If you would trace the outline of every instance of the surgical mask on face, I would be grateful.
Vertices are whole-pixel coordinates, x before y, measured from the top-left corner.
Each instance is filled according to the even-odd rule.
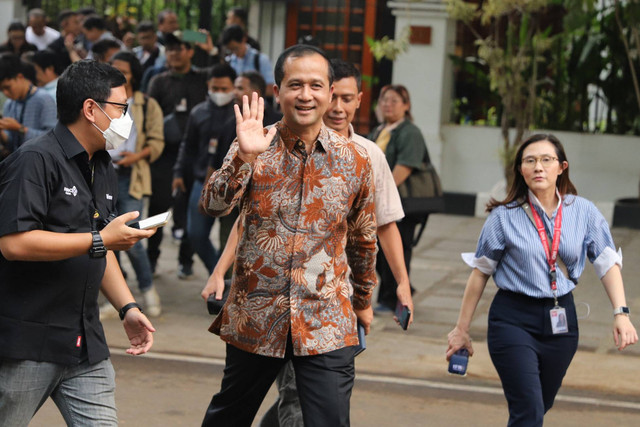
[[[228,104],[234,100],[235,98],[233,91],[226,93],[209,91],[209,96],[213,103],[220,107]]]
[[[110,119],[110,124],[107,130],[103,131],[94,123],[92,123],[103,135],[106,141],[105,146],[105,150],[112,150],[117,148],[125,142],[129,137],[133,122],[131,118],[128,114],[124,114],[121,118],[113,119],[97,104],[99,109]]]

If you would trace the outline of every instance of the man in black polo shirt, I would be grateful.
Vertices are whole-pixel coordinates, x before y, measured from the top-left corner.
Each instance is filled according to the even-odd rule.
[[[0,420],[3,425],[26,425],[49,395],[55,401],[68,425],[75,425],[78,419],[91,425],[117,425],[114,393],[115,379],[102,326],[99,320],[98,295],[99,289],[119,311],[131,345],[127,352],[134,355],[146,353],[153,343],[153,327],[133,299],[116,261],[113,250],[127,250],[141,239],[150,237],[156,230],[137,230],[124,224],[138,216],[136,211],[116,217],[117,180],[106,148],[111,148],[127,138],[130,128],[126,119],[125,77],[111,66],[93,61],[81,61],[71,65],[60,77],[57,92],[59,122],[53,130],[25,144],[0,164]]]

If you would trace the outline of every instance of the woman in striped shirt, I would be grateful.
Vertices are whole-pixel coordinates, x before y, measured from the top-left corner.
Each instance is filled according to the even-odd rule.
[[[619,350],[638,341],[637,333],[629,319],[621,273],[622,257],[620,251],[616,252],[607,222],[592,202],[576,195],[577,191],[569,178],[569,165],[562,144],[554,135],[537,134],[525,141],[518,150],[514,166],[515,178],[504,201],[491,201],[487,208],[490,213],[481,233],[475,254],[463,254],[463,258],[473,269],[466,286],[456,327],[448,335],[447,361],[459,349],[466,348],[472,356],[473,349],[468,331],[478,302],[491,274],[499,289],[490,308],[487,341],[492,361],[500,377],[509,408],[509,426],[542,426],[544,414],[550,409],[578,345],[578,323],[572,293],[584,268],[587,257],[594,265],[614,309],[614,341]]]

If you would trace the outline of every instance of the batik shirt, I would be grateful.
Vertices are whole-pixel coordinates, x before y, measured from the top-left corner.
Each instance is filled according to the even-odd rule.
[[[288,334],[291,330],[294,355],[299,356],[320,354],[358,344],[354,309],[368,309],[375,284],[376,230],[373,173],[365,149],[322,127],[311,153],[307,154],[304,143],[280,121],[277,125],[278,132],[267,150],[250,163],[245,163],[237,154],[238,142],[233,143],[222,167],[213,174],[203,190],[201,203],[210,215],[218,216],[227,215],[235,205],[241,205],[242,229],[237,249],[232,285],[226,305],[210,329],[228,343],[248,352],[275,357],[284,357]]]

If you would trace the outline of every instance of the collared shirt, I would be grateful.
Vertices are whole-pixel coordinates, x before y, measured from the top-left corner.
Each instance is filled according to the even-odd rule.
[[[59,261],[7,261],[0,253],[0,357],[73,365],[87,359],[91,364],[106,359],[109,355],[103,330],[99,320],[98,295],[106,264],[105,258],[92,259],[87,254]],[[0,236],[32,230],[41,230],[62,233],[87,233],[104,225],[103,219],[116,214],[117,182],[108,154],[104,151],[95,152],[90,164],[87,153],[67,127],[58,123],[53,130],[25,144],[0,164]]]
[[[258,51],[252,47],[248,46],[244,57],[240,58],[235,54],[231,54],[228,58],[229,65],[235,70],[238,75],[248,71],[256,71],[260,73],[264,79],[267,85],[271,85],[275,83],[273,68],[269,59],[265,54]],[[258,66],[256,69],[256,61],[257,61]],[[259,58],[256,60],[256,56]]]
[[[545,251],[536,228],[522,207],[514,207],[518,204],[514,202],[507,206],[501,206],[494,208],[485,223],[480,236],[475,254],[463,254],[463,258],[467,264],[489,275],[493,274],[495,283],[499,288],[527,295],[536,298],[553,298],[549,277],[549,267]],[[583,272],[587,257],[593,263],[598,277],[602,278],[614,264],[622,265],[622,254],[616,251],[609,227],[605,219],[592,202],[574,195],[567,195],[562,198],[562,228],[558,255],[567,266],[569,276],[577,281]],[[557,215],[559,204],[549,218],[533,193],[529,192],[533,205],[542,219],[548,233],[553,236],[555,216]],[[575,283],[564,275],[561,269],[556,266],[558,292],[559,296],[567,294],[575,288]]]
[[[384,153],[374,142],[355,133],[351,123],[349,126],[349,138],[366,149],[368,155],[371,161],[375,180],[375,200],[377,225],[378,227],[401,220],[404,216],[404,213],[399,193]]]
[[[177,159],[174,166],[174,177],[185,177],[191,174],[197,181],[205,181],[207,169],[212,157],[216,155],[219,145],[220,137],[225,125],[231,117],[235,116],[232,102],[220,107],[208,99],[194,107],[189,116],[184,136],[181,142]]]
[[[9,138],[8,145],[13,152],[23,143],[38,136],[43,134],[54,127],[56,123],[57,111],[56,104],[49,94],[40,88],[37,88],[35,92],[29,95],[23,100],[8,100],[5,104],[3,110],[3,116],[13,118],[28,129],[24,135],[16,131],[6,131]]]
[[[304,143],[280,121],[277,125],[278,132],[268,149],[252,163],[244,163],[237,154],[238,143],[234,142],[221,169],[217,170],[204,188],[202,201],[208,213],[217,216],[226,215],[238,203],[241,209],[242,230],[237,249],[232,286],[226,305],[210,329],[219,334],[223,340],[245,351],[272,357],[284,357],[288,334],[291,330],[294,354],[299,356],[320,354],[357,344],[356,316],[352,308],[363,309],[370,307],[371,294],[375,286],[376,226],[373,176],[370,163],[364,150],[323,126],[311,153],[307,154]],[[350,266],[352,285],[347,274]]]
[[[149,84],[148,95],[154,98],[158,102],[161,107],[165,117],[173,112],[177,109],[181,112],[189,112],[199,103],[205,101],[207,94],[207,78],[206,71],[192,68],[185,74],[180,74],[170,71],[166,71],[153,77]]]
[[[57,90],[58,78],[57,78],[42,86],[41,89],[43,90],[51,96],[54,101],[55,104],[56,100],[56,96]]]

